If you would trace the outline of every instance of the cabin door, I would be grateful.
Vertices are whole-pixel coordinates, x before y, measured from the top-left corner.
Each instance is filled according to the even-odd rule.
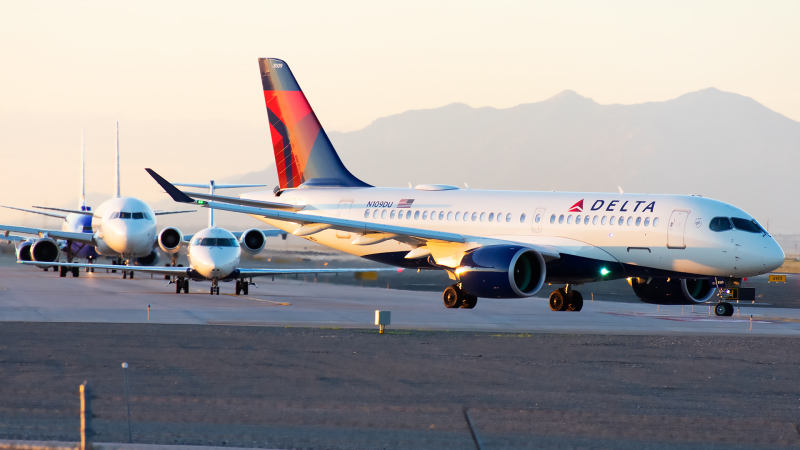
[[[348,219],[351,207],[353,203],[353,199],[342,199],[339,203],[337,214],[337,218]],[[337,230],[336,237],[342,239],[348,239],[351,237],[349,232]]]
[[[674,210],[671,215],[668,226],[667,247],[671,249],[682,249],[686,248],[684,237],[685,227],[689,212],[684,210]]]

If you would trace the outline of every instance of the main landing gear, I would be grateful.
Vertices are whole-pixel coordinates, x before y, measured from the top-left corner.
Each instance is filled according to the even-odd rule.
[[[443,296],[443,303],[448,308],[457,308],[472,309],[477,305],[478,297],[467,294],[461,290],[458,286],[454,284],[445,289]]]
[[[724,302],[719,302],[714,308],[715,315],[720,316],[732,316],[734,312],[734,307],[730,303]]]
[[[238,295],[242,294],[244,295],[248,295],[249,289],[249,285],[250,283],[244,279],[241,279],[236,281],[235,293]]]
[[[560,288],[552,292],[549,298],[549,304],[552,311],[581,311],[583,304],[583,297],[578,291],[571,289],[569,285],[563,288]]]
[[[72,267],[60,266],[59,265],[60,277],[66,277],[68,273],[72,273],[73,278],[74,277],[79,277],[79,275],[80,271],[78,267]]]
[[[183,292],[188,294],[189,292],[189,280],[184,278],[178,278],[175,282],[176,286],[176,294],[180,294],[183,289]]]

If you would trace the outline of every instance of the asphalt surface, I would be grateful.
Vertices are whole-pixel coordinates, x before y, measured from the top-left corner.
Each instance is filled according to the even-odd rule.
[[[467,406],[484,448],[758,448],[797,447],[800,443],[797,425],[800,420],[800,361],[797,338],[720,336],[639,336],[485,333],[433,331],[396,331],[380,336],[375,330],[138,324],[0,323],[0,439],[77,440],[77,386],[86,379],[94,386],[97,440],[127,442],[122,360],[129,363],[133,442],[277,448],[471,448],[472,443],[461,408]]]

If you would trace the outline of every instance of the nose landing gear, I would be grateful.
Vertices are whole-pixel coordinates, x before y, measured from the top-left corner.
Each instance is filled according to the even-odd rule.
[[[567,284],[564,288],[560,288],[552,292],[549,298],[549,304],[552,311],[581,311],[583,304],[583,298],[580,292],[570,288]]]
[[[210,291],[210,295],[219,295],[219,290],[218,281],[217,279],[213,279],[212,281],[212,285]]]

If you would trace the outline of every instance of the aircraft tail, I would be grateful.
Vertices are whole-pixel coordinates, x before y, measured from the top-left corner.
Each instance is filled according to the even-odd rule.
[[[295,188],[304,183],[314,186],[370,187],[354,176],[346,169],[304,95],[288,66],[284,61],[272,58],[259,58],[261,77],[270,125],[270,129],[278,175],[281,189]]]

